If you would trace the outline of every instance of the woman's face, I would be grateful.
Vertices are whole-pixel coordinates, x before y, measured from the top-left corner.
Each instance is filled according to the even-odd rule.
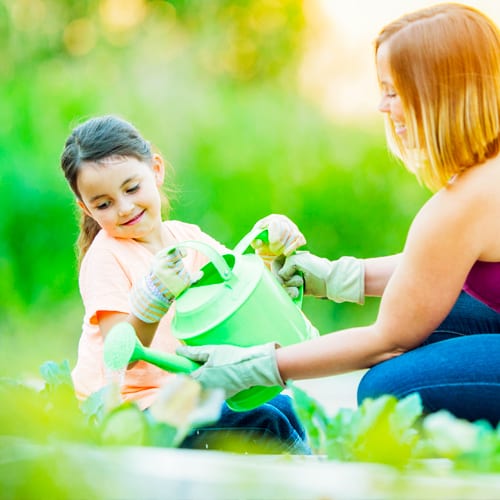
[[[119,238],[131,238],[139,241],[146,240],[158,227],[161,222],[161,199],[159,190],[164,178],[164,169],[161,157],[155,155],[150,165],[131,157],[112,157],[97,163],[84,163],[79,173],[77,185],[80,195],[79,206],[91,217],[111,236]]]
[[[386,113],[392,122],[395,131],[400,137],[404,144],[406,143],[407,133],[403,109],[400,97],[396,91],[390,69],[388,47],[387,43],[383,43],[378,47],[376,60],[378,79],[379,79],[382,95],[378,108],[382,113]]]

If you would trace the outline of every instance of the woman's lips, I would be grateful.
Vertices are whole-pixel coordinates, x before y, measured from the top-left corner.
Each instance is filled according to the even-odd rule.
[[[139,221],[142,217],[145,211],[144,209],[143,211],[138,214],[138,215],[124,223],[122,225],[126,226],[133,225]]]
[[[405,134],[406,132],[406,126],[402,123],[398,122],[394,122],[394,126],[396,134],[401,135]]]

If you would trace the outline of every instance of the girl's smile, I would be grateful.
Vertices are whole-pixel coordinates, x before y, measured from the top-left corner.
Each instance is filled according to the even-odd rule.
[[[121,225],[133,225],[140,221],[145,213],[145,210],[143,210],[136,216]]]

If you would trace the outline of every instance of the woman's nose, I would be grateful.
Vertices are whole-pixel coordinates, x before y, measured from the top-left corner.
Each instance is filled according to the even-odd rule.
[[[383,96],[380,100],[378,106],[378,110],[383,113],[388,113],[390,110],[389,102],[387,97],[385,96]]]

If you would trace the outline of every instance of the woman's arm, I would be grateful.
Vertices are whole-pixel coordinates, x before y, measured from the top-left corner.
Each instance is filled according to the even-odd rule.
[[[400,354],[419,345],[442,321],[455,303],[468,273],[480,254],[483,240],[481,218],[476,210],[459,195],[443,190],[428,201],[416,217],[410,229],[403,254],[387,261],[376,259],[369,264],[368,280],[371,291],[384,288],[384,277],[388,276],[393,265],[393,271],[385,287],[377,320],[372,325],[344,330],[326,335],[308,342],[282,348],[277,351],[278,366],[283,380],[319,377],[365,368]]]
[[[387,284],[395,269],[400,259],[401,254],[387,256],[381,257],[364,259],[363,262],[365,271],[364,276],[365,296],[374,296],[378,297],[382,296]]]

